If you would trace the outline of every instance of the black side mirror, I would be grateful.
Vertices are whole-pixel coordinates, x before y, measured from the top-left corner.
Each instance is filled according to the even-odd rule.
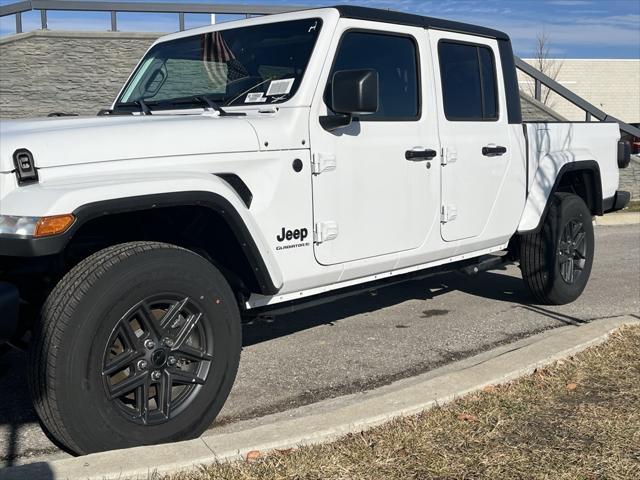
[[[332,78],[330,93],[330,109],[339,115],[322,116],[319,121],[324,128],[329,131],[340,127],[349,125],[353,115],[360,115],[377,113],[379,104],[379,82],[377,70],[369,69],[345,70],[335,72]]]
[[[351,115],[376,113],[378,109],[379,84],[377,71],[370,69],[365,69],[361,70],[350,70],[338,71],[334,73],[332,81],[332,102],[331,109],[337,113]]]

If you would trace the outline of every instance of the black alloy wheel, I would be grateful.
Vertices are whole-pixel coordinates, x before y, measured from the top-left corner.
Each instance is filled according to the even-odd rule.
[[[537,302],[544,304],[560,305],[575,301],[583,292],[589,279],[595,253],[595,241],[592,214],[582,198],[572,193],[557,192],[549,200],[550,204],[542,225],[537,231],[521,236],[520,251],[520,265],[526,286]]]
[[[131,242],[106,248],[85,259],[67,273],[50,294],[44,306],[29,352],[29,384],[35,407],[43,425],[56,440],[74,453],[80,454],[185,440],[197,437],[210,426],[226,401],[236,376],[242,344],[240,314],[236,297],[225,278],[215,266],[194,252],[169,244],[154,242]]]
[[[147,425],[161,424],[178,415],[190,405],[207,379],[213,360],[213,334],[201,308],[188,297],[183,298],[177,294],[165,294],[150,297],[138,303],[119,320],[108,341],[104,356],[102,373],[106,394],[118,407],[123,415],[132,422]]]
[[[587,246],[585,240],[586,235],[583,222],[573,219],[565,225],[558,246],[558,258],[561,276],[566,283],[573,284],[578,280],[583,271],[586,264]]]

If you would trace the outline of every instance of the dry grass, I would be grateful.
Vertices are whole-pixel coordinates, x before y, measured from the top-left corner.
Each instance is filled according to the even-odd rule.
[[[640,200],[631,200],[629,204],[625,209],[622,210],[625,212],[639,212],[640,210]]]
[[[196,472],[176,474],[164,480],[245,479],[467,479],[483,478],[496,479],[640,479],[640,327],[617,332],[605,345],[587,350],[573,358],[505,386],[491,387],[446,406],[412,417],[400,419],[366,432],[347,436],[333,443],[272,454],[252,461],[213,465]]]

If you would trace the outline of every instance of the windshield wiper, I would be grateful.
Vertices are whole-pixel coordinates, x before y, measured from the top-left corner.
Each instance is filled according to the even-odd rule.
[[[242,112],[228,112],[223,109],[219,104],[211,99],[206,95],[201,95],[197,96],[194,96],[193,99],[198,100],[204,101],[210,108],[219,113],[220,116],[246,116],[246,113]]]
[[[202,95],[193,97],[196,100],[203,100],[209,107],[215,111],[220,113],[220,115],[223,115],[227,113],[220,106],[220,105],[205,95]]]
[[[98,112],[97,116],[112,115],[133,115],[135,112],[127,109],[122,109],[122,107],[138,107],[141,114],[144,115],[152,115],[152,112],[147,103],[142,99],[132,101],[123,103],[117,103],[113,109],[102,109]]]
[[[215,101],[207,95],[192,95],[194,96],[182,97],[154,102],[153,105],[157,107],[156,109],[164,110],[179,106],[195,107],[197,105],[205,104],[210,108],[217,112],[221,116],[246,116],[246,113],[242,112],[230,112],[226,111]]]
[[[194,96],[185,97],[156,101],[152,101],[148,103],[144,99],[139,99],[124,103],[119,103],[113,111],[101,111],[100,114],[121,114],[120,108],[125,107],[138,107],[143,115],[151,115],[155,112],[165,110],[169,110],[173,107],[194,108],[199,105],[205,104],[216,112],[221,116],[246,116],[245,112],[229,112],[223,109],[217,102],[205,95],[192,95]],[[124,111],[130,115],[134,112],[128,111]],[[150,104],[154,107],[153,112],[150,108]]]
[[[141,112],[145,115],[152,115],[152,111],[142,98],[137,99],[131,103],[139,105]]]

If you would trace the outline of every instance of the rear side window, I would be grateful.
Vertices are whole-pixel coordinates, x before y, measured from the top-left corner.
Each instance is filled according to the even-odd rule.
[[[334,72],[341,70],[368,69],[375,69],[379,76],[379,108],[377,113],[362,116],[359,120],[416,120],[420,112],[417,59],[417,52],[415,42],[409,37],[370,32],[352,31],[343,35],[330,77],[332,78]]]
[[[494,55],[491,49],[484,46],[443,41],[439,43],[438,52],[440,65],[444,110],[446,119],[456,121],[473,121],[498,120],[498,103]]]

